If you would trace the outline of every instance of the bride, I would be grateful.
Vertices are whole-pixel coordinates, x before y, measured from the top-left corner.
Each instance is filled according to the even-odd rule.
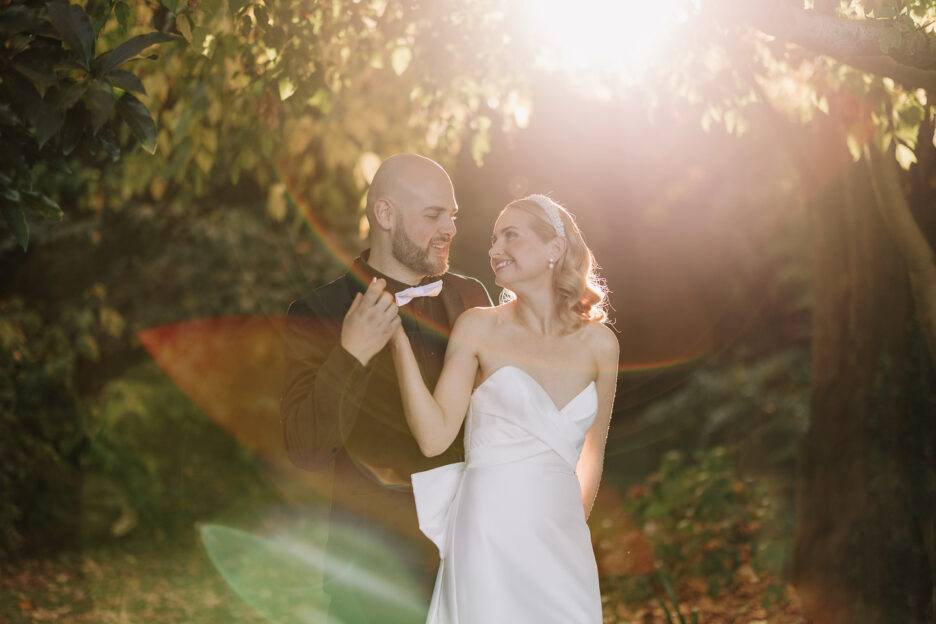
[[[441,560],[427,622],[437,624],[601,624],[602,615],[597,568],[586,523],[599,485],[616,382],[618,342],[606,323],[606,291],[595,271],[594,259],[570,213],[547,196],[533,195],[507,204],[496,221],[489,254],[496,284],[507,290],[498,307],[471,309],[460,316],[452,331],[441,376],[433,396],[425,386],[408,339],[400,328],[394,334],[392,348],[408,423],[424,455],[437,456],[450,446],[465,421],[465,461],[412,475],[420,529],[438,546]]]

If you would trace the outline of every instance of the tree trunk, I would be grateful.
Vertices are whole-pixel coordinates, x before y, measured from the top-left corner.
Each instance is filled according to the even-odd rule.
[[[876,205],[865,163],[849,164],[850,158],[835,154],[842,171],[812,200],[813,276],[812,394],[810,421],[800,440],[797,491],[794,579],[809,620],[818,624],[908,623],[933,622],[934,564],[933,548],[934,506],[934,450],[936,446],[933,367],[914,315],[908,272]],[[811,153],[827,155],[831,145],[844,146],[844,137],[833,138],[827,126]]]
[[[932,362],[936,363],[936,261],[933,251],[915,219],[911,208],[903,192],[898,174],[898,167],[894,157],[894,142],[889,153],[880,153],[873,144],[865,148],[866,161],[869,165],[870,180],[876,199],[876,205],[892,239],[900,252],[908,275],[917,317],[930,354]]]

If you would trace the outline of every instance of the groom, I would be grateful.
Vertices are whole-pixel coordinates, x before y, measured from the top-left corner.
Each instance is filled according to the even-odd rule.
[[[296,466],[313,470],[334,466],[334,480],[325,587],[331,598],[329,622],[394,624],[425,621],[425,605],[420,612],[395,607],[375,586],[395,579],[373,577],[385,573],[370,558],[374,554],[348,537],[357,535],[390,549],[399,561],[394,564],[413,573],[422,584],[427,602],[439,554],[419,532],[409,475],[463,459],[461,439],[444,454],[430,459],[422,455],[406,424],[391,355],[386,345],[399,318],[411,341],[426,383],[432,389],[439,378],[449,331],[457,318],[466,308],[492,305],[481,282],[447,272],[449,248],[456,231],[454,220],[457,210],[452,183],[442,167],[426,157],[401,153],[382,162],[367,194],[366,214],[370,227],[370,248],[357,258],[346,274],[289,305],[286,336],[286,379],[280,409],[287,453]]]

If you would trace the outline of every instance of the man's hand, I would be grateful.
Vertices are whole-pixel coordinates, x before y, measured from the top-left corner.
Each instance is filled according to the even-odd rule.
[[[341,345],[363,365],[367,364],[387,343],[401,322],[393,296],[385,290],[386,282],[381,278],[370,284],[364,294],[357,294],[344,318],[341,333]]]

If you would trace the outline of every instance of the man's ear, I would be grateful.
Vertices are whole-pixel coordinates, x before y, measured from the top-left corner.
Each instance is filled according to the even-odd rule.
[[[394,222],[394,208],[390,200],[383,198],[376,199],[374,206],[374,214],[377,225],[385,230],[390,230],[390,229]]]

